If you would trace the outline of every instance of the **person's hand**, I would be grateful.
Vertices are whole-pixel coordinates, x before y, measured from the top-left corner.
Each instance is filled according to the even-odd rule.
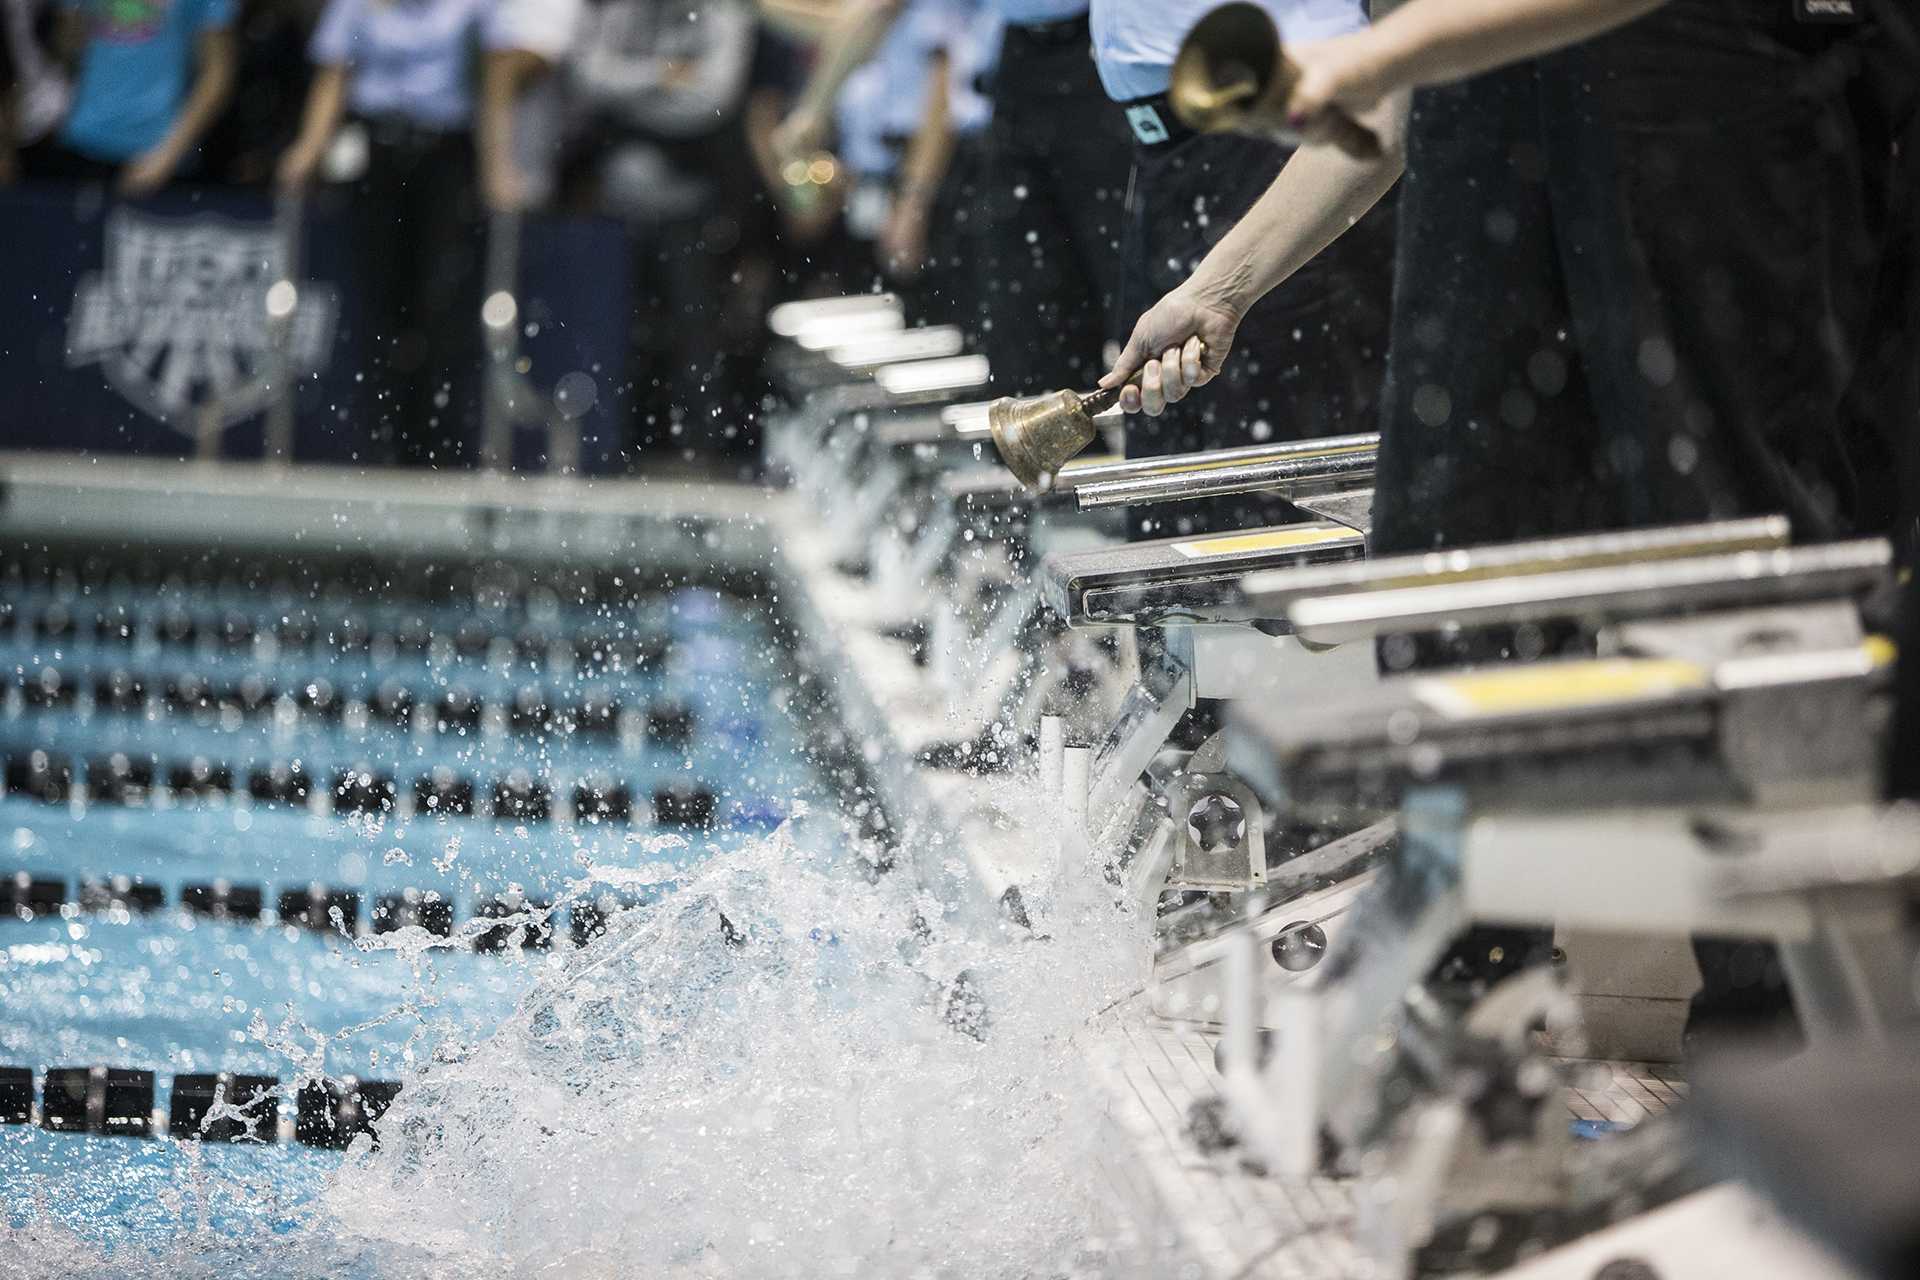
[[[1139,385],[1122,389],[1119,405],[1123,412],[1159,416],[1167,405],[1183,399],[1190,390],[1210,382],[1221,371],[1244,313],[1241,308],[1206,294],[1190,282],[1169,293],[1140,317],[1114,366],[1100,381],[1101,388],[1112,388],[1139,374]]]
[[[1297,73],[1286,106],[1287,124],[1307,143],[1333,144],[1355,154],[1353,121],[1373,109],[1394,86],[1387,83],[1371,28],[1354,33],[1288,48],[1286,52]],[[1355,155],[1361,159],[1374,159],[1374,153]]]
[[[166,185],[173,175],[178,163],[178,156],[164,143],[136,157],[121,170],[117,186],[120,195],[135,198],[152,194]]]
[[[321,148],[297,141],[283,153],[276,170],[276,180],[282,192],[297,194],[306,189],[319,165],[321,157]]]
[[[812,111],[801,108],[793,111],[774,128],[769,141],[776,162],[783,165],[794,159],[805,159],[823,147],[828,130],[827,121]]]
[[[895,201],[877,245],[882,266],[894,277],[909,281],[919,275],[927,260],[929,211],[924,202],[909,196],[902,196]]]

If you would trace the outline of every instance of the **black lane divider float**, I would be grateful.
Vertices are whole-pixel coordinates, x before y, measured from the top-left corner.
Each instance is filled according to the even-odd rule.
[[[371,689],[341,691],[325,678],[297,681],[293,687],[281,690],[256,674],[220,684],[193,673],[154,678],[121,668],[91,675],[91,708],[96,715],[167,715],[188,717],[199,723],[228,722],[232,727],[281,715],[330,724],[347,720],[350,707],[368,726],[383,725],[401,732],[479,733],[492,710],[499,727],[515,735],[572,736],[608,740],[620,737],[628,706],[606,690],[586,693],[577,703],[559,703],[540,686],[525,686],[499,706],[457,686],[424,700],[399,681],[388,680]],[[24,709],[63,711],[77,708],[87,675],[69,675],[51,664],[15,671],[11,679]],[[690,740],[696,722],[692,711],[680,700],[665,697],[649,704],[634,725],[655,742],[678,746]]]
[[[166,907],[164,889],[141,878],[126,875],[81,880],[77,894],[70,895],[66,879],[22,870],[0,882],[0,923],[62,916],[70,904],[81,913],[149,914]],[[552,903],[511,892],[477,899],[471,918],[508,921],[473,933],[473,949],[484,954],[510,950],[517,934],[523,949],[548,949],[553,943]],[[359,937],[362,895],[358,890],[313,884],[283,888],[275,899],[278,923],[321,934]],[[415,926],[441,938],[451,938],[455,924],[454,905],[437,890],[407,889],[380,894],[369,911],[368,931],[376,936]],[[194,914],[217,920],[257,922],[263,918],[267,896],[263,886],[218,880],[182,884],[178,906]],[[575,903],[569,910],[571,943],[582,948],[606,931],[610,915],[623,908],[609,900]]]
[[[320,649],[331,655],[425,656],[438,650],[463,659],[507,659],[532,667],[573,668],[585,672],[630,672],[660,665],[672,649],[670,635],[592,628],[575,631],[528,627],[511,637],[501,635],[498,624],[472,619],[448,630],[417,619],[377,626],[363,619],[322,614],[296,607],[265,627],[247,613],[231,611],[212,616],[173,606],[144,609],[115,604],[76,608],[56,599],[36,609],[0,604],[0,632],[20,641],[68,645],[87,636],[102,647],[150,645],[227,652],[259,651],[265,641],[278,659]]]
[[[48,1067],[40,1092],[40,1127],[53,1132],[136,1137],[168,1136],[176,1139],[269,1144],[280,1140],[280,1081],[276,1076],[233,1073],[183,1073],[172,1077],[169,1105],[163,1118],[156,1109],[156,1073],[151,1070],[94,1066]],[[292,1136],[299,1144],[342,1150],[363,1133],[378,1143],[377,1124],[401,1089],[400,1082],[350,1077],[308,1081],[295,1092]],[[25,1125],[34,1120],[35,1078],[31,1067],[0,1065],[0,1125]]]
[[[260,765],[239,780],[230,766],[201,757],[163,764],[156,756],[117,752],[86,759],[80,768],[65,754],[36,749],[11,753],[4,762],[4,794],[60,805],[81,794],[91,803],[138,807],[154,802],[162,789],[175,806],[229,800],[243,794],[254,804],[312,808],[314,782],[299,761]],[[410,789],[414,815],[485,816],[518,822],[548,822],[556,810],[550,784],[517,767],[486,786],[443,766],[417,777]],[[337,770],[328,793],[334,814],[394,812],[403,794],[393,774],[367,765]],[[588,824],[632,822],[634,805],[631,789],[606,775],[590,775],[574,785],[571,794],[573,820]],[[664,827],[711,827],[718,813],[718,800],[709,788],[678,782],[655,790],[651,798],[654,825]],[[476,803],[476,796],[487,797],[485,814]]]

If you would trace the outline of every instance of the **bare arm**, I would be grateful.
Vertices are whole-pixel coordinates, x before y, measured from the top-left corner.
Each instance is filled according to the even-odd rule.
[[[849,76],[871,58],[905,9],[905,0],[847,0],[822,44],[818,60],[795,106],[772,139],[777,153],[787,158],[816,148],[825,140],[835,101]]]
[[[1309,140],[1326,140],[1324,121],[1331,106],[1359,112],[1397,91],[1449,83],[1586,40],[1659,8],[1666,0],[1404,0],[1368,29],[1305,47],[1295,57],[1302,71],[1288,102],[1288,114]]]
[[[924,266],[933,204],[950,164],[955,145],[955,133],[951,113],[951,58],[943,51],[929,58],[924,105],[919,125],[909,143],[901,167],[901,178],[894,194],[894,204],[881,241],[882,254],[893,270],[910,277]]]
[[[1139,372],[1141,389],[1123,392],[1122,408],[1154,414],[1219,373],[1245,311],[1358,220],[1397,179],[1402,166],[1405,121],[1411,89],[1464,77],[1579,42],[1651,11],[1666,0],[1399,0],[1374,4],[1377,21],[1367,29],[1290,51],[1301,71],[1287,110],[1309,144],[1329,140],[1319,122],[1333,105],[1362,118],[1381,137],[1384,155],[1373,161],[1351,158],[1329,145],[1302,145],[1253,209],[1207,256],[1192,277],[1141,317],[1120,359],[1101,385],[1113,385]]]
[[[298,190],[307,184],[330,143],[344,112],[348,72],[345,66],[335,64],[318,66],[311,84],[299,134],[283,156],[279,165],[278,178],[283,189]]]
[[[1102,380],[1101,386],[1112,386],[1144,369],[1141,389],[1123,392],[1122,409],[1158,413],[1168,399],[1179,400],[1187,387],[1202,385],[1220,372],[1245,312],[1356,223],[1396,182],[1402,170],[1407,95],[1401,93],[1363,117],[1381,142],[1381,155],[1368,161],[1354,158],[1332,146],[1299,147],[1249,212],[1214,246],[1187,281],[1141,317],[1113,369]]]
[[[230,100],[237,66],[237,45],[231,29],[221,28],[202,32],[197,45],[197,70],[194,82],[177,120],[159,144],[127,165],[120,179],[120,190],[127,195],[146,194],[164,185],[224,110]]]
[[[841,7],[837,0],[759,0],[756,7],[767,26],[789,37],[810,43],[823,39],[829,31]]]
[[[519,49],[488,50],[483,59],[481,92],[475,131],[476,158],[485,202],[491,211],[504,212],[519,210],[526,202],[526,185],[514,153],[514,112],[524,87],[546,71],[549,64],[537,54]]]

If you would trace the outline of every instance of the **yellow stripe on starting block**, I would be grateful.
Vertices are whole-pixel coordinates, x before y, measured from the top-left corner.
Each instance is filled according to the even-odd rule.
[[[1423,679],[1415,685],[1415,695],[1439,713],[1457,719],[1536,711],[1619,704],[1656,699],[1707,686],[1709,672],[1697,663],[1667,659],[1599,659]]]
[[[1206,558],[1277,550],[1298,549],[1358,540],[1359,534],[1344,526],[1328,524],[1295,526],[1252,533],[1224,535],[1173,543],[1172,549],[1188,558]]]

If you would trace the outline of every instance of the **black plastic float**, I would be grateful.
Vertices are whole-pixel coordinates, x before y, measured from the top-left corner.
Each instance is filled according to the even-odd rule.
[[[280,1081],[271,1075],[212,1074],[184,1074],[174,1077],[170,1100],[168,1134],[174,1138],[229,1142],[247,1140],[265,1143],[277,1141],[278,1129],[274,1092]],[[223,1114],[209,1119],[217,1103],[242,1111],[245,1116]]]
[[[4,885],[4,902],[13,918],[28,920],[47,915],[57,915],[67,900],[65,880],[34,875],[26,870],[14,874]]]
[[[362,1080],[349,1077],[339,1081],[329,1080],[307,1083],[297,1093],[296,1140],[309,1146],[343,1149],[362,1133],[368,1134],[377,1144],[378,1134],[375,1124],[391,1105],[400,1090],[400,1082]]]
[[[97,1066],[48,1067],[40,1091],[41,1126],[47,1131],[146,1138],[160,1134],[155,1122],[156,1074],[151,1070]],[[269,1144],[279,1139],[280,1079],[269,1074],[224,1073],[183,1073],[172,1078],[165,1133],[174,1139]],[[400,1081],[366,1080],[350,1077],[309,1082],[296,1092],[294,1137],[304,1145],[343,1149],[363,1132],[378,1141],[374,1125],[401,1091]],[[0,1124],[29,1124],[33,1118],[34,1072],[24,1066],[0,1066]]]

